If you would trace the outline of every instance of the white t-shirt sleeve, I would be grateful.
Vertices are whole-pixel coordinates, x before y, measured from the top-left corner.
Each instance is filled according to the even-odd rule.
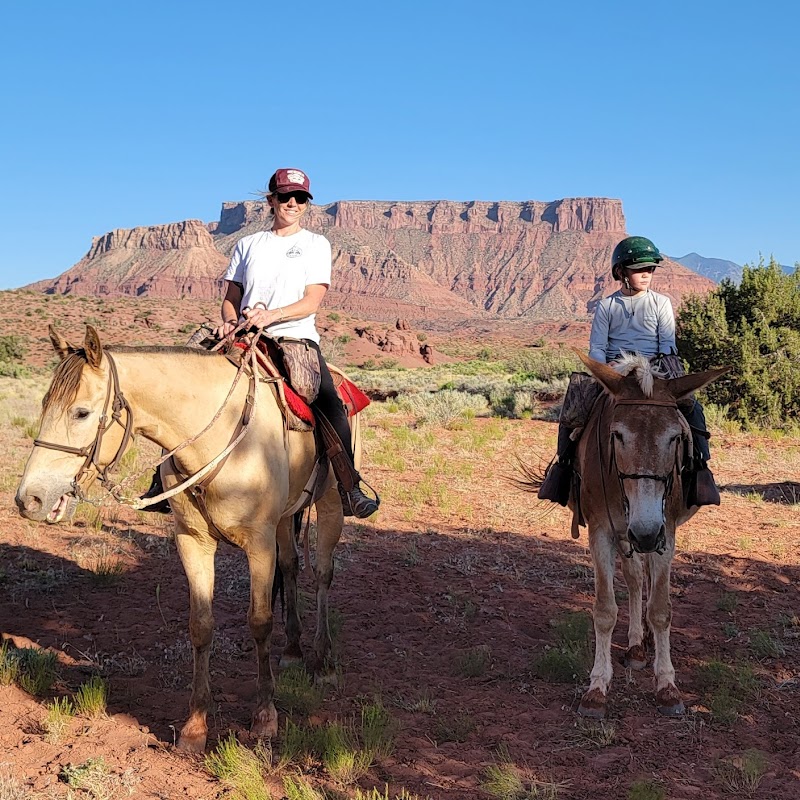
[[[662,296],[662,301],[658,311],[658,332],[660,352],[666,354],[677,353],[675,338],[676,335],[674,311],[670,300],[667,296]]]
[[[241,241],[236,245],[223,280],[244,284],[245,262]]]
[[[596,306],[590,335],[589,346],[589,356],[594,359],[602,363],[606,363],[607,359],[609,328],[609,319],[610,301],[603,299]]]
[[[314,256],[309,260],[306,272],[306,285],[323,284],[330,286],[331,282],[332,262],[332,252],[330,242],[323,236],[317,235],[312,252]]]

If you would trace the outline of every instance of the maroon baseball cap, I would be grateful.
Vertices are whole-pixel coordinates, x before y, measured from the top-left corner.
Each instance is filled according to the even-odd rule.
[[[310,192],[310,182],[308,177],[303,171],[292,168],[281,168],[276,171],[269,180],[268,189],[270,193],[280,192],[285,193],[296,191],[302,191],[307,193],[310,199],[314,199]]]

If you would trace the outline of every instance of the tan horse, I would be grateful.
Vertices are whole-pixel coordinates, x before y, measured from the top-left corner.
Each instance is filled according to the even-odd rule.
[[[286,432],[273,391],[268,384],[242,379],[225,404],[237,371],[227,359],[217,354],[180,347],[102,347],[96,330],[88,325],[83,348],[73,347],[50,328],[51,340],[61,360],[44,400],[40,431],[17,491],[16,501],[23,517],[54,523],[60,521],[79,488],[120,458],[131,433],[140,434],[168,451],[197,435],[225,407],[210,429],[174,456],[160,467],[166,490],[207,465],[226,448],[245,424],[249,426],[241,442],[204,481],[202,492],[183,491],[172,498],[177,549],[189,583],[190,603],[189,631],[194,653],[194,672],[188,719],[180,732],[179,747],[200,753],[205,749],[210,699],[209,662],[213,632],[214,557],[218,541],[222,538],[244,549],[249,563],[250,581],[249,625],[255,641],[258,664],[257,702],[251,726],[252,735],[266,737],[277,734],[277,713],[273,702],[274,684],[270,660],[270,643],[273,624],[272,591],[277,545],[285,586],[287,644],[281,664],[302,660],[296,584],[298,565],[292,517],[286,515],[301,492],[316,460],[313,434]],[[312,668],[318,678],[329,668],[330,644],[327,597],[333,570],[333,552],[343,525],[342,505],[331,476],[328,488],[316,504],[318,523],[315,572],[317,588],[317,625]],[[257,392],[255,415],[245,423],[242,409],[252,407],[252,390]]]
[[[575,488],[571,494],[570,508],[587,522],[595,576],[595,599],[593,613],[595,636],[595,658],[588,689],[579,705],[580,714],[601,719],[605,715],[607,694],[612,678],[611,641],[618,611],[613,585],[616,557],[619,551],[629,598],[628,647],[624,661],[628,667],[643,669],[647,662],[643,626],[643,592],[647,595],[646,622],[653,641],[657,710],[666,715],[679,716],[684,710],[670,654],[671,601],[669,596],[671,563],[675,551],[675,530],[698,510],[686,508],[682,472],[686,455],[692,452],[690,429],[677,403],[727,372],[727,367],[667,380],[654,371],[648,359],[641,356],[626,356],[614,369],[578,353],[587,368],[606,390],[599,398],[578,443]],[[535,479],[527,485],[537,488]]]

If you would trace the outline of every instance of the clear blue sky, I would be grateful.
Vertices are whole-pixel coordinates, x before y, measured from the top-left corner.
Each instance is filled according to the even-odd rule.
[[[250,199],[277,166],[297,166],[308,171],[317,203],[348,199],[552,200],[573,195],[622,198],[630,232],[648,235],[669,255],[689,253],[753,263],[761,252],[789,265],[800,259],[800,86],[796,36],[800,14],[792,2],[565,2],[345,2],[341,3],[184,0],[95,1],[7,3],[0,26],[0,108],[0,289],[59,274],[83,256],[94,237],[112,229],[189,219],[216,220],[222,201]]]

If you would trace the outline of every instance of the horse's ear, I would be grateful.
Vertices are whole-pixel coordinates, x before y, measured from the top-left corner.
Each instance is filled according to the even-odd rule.
[[[626,376],[621,375],[611,367],[595,360],[576,348],[572,348],[593,376],[613,395],[618,395]]]
[[[102,360],[102,348],[99,336],[95,328],[87,324],[86,329],[85,344],[84,344],[87,360],[90,366],[98,368]]]
[[[668,384],[669,390],[674,396],[677,401],[687,397],[694,392],[700,390],[731,370],[730,366],[711,370],[703,372],[691,374],[677,378],[669,379]]]
[[[77,351],[78,348],[72,345],[60,335],[52,325],[48,326],[49,337],[54,349],[60,360],[64,360],[69,355]]]

